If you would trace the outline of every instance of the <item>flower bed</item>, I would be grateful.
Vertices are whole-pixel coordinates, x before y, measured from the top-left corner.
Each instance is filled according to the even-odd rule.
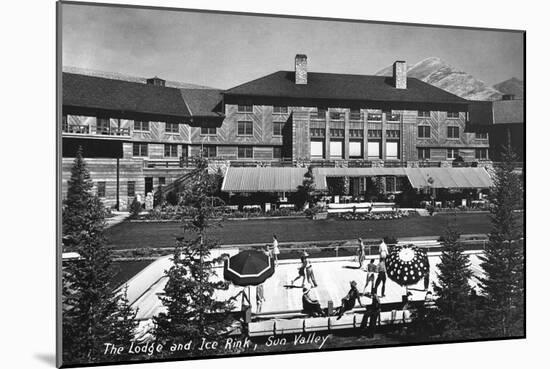
[[[254,210],[248,211],[236,211],[223,206],[217,208],[214,215],[215,217],[238,218],[244,219],[248,218],[269,217],[278,217],[301,216],[306,214],[302,211],[298,211],[288,208],[275,209],[267,212]],[[156,207],[145,214],[141,214],[134,220],[146,220],[155,221],[166,220],[179,221],[191,215],[188,212],[185,207],[181,207],[168,205],[161,207]]]
[[[357,213],[349,212],[343,213],[339,213],[338,217],[345,220],[385,220],[398,219],[409,216],[409,212],[401,210],[394,210],[396,211],[384,212],[379,212]]]

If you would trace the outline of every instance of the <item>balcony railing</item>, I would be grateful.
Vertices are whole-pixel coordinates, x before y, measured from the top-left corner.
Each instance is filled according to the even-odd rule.
[[[419,167],[441,167],[441,162],[437,161],[419,161],[418,164]]]
[[[87,125],[66,125],[64,126],[63,127],[63,132],[67,133],[80,134],[89,134],[90,132],[90,127]]]
[[[120,128],[102,127],[98,127],[96,133],[100,135],[122,136],[129,136],[130,134],[130,129],[128,128]]]
[[[65,125],[61,128],[64,133],[77,134],[94,134],[98,135],[119,136],[130,136],[130,128],[121,128],[101,127],[97,127],[94,132],[92,128],[88,125],[74,125]]]

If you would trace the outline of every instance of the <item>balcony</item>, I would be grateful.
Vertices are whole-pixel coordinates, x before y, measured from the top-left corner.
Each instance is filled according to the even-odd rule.
[[[145,159],[143,162],[143,169],[176,169],[194,166],[194,162],[193,162],[192,158],[186,157],[181,157],[178,159],[173,160],[167,159]]]
[[[90,127],[87,125],[64,125],[62,130],[64,133],[79,134],[90,134]]]
[[[61,128],[63,133],[72,134],[92,135],[109,136],[130,136],[130,128],[92,127],[88,125],[65,125]]]
[[[441,162],[437,161],[419,161],[418,164],[418,166],[423,168],[430,167],[441,167]]]

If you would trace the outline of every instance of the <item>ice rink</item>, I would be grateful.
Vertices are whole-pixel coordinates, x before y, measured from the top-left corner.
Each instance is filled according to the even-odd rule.
[[[313,289],[323,307],[327,306],[329,300],[333,301],[335,307],[340,305],[341,298],[345,296],[349,289],[349,282],[353,280],[357,282],[359,291],[363,291],[367,272],[357,268],[358,264],[353,257],[333,257],[329,258],[311,259],[318,287]],[[162,311],[163,307],[158,294],[162,294],[167,280],[163,273],[171,266],[170,255],[158,259],[128,281],[128,297],[133,308],[138,309],[137,318],[141,320],[148,320]],[[295,282],[296,288],[285,288],[297,275],[301,260],[284,260],[279,262],[274,275],[264,282],[264,295],[266,300],[263,304],[262,313],[302,310],[302,299],[301,279]],[[392,281],[388,278],[386,282],[386,296],[381,299],[381,303],[400,302],[405,289]],[[436,280],[437,268],[440,258],[440,253],[429,253],[430,271],[430,290],[432,281]],[[481,272],[479,255],[482,251],[468,252],[474,276],[480,276]],[[248,292],[248,288],[231,285],[227,291],[221,291],[215,296],[220,299],[226,299],[237,294],[244,289]],[[416,285],[410,286],[413,300],[424,300],[423,280]],[[252,314],[256,313],[256,294],[255,287],[251,286],[250,291],[250,298],[252,305]],[[213,250],[231,255],[239,251],[236,249]],[[215,268],[218,278],[223,278],[223,266]],[[362,296],[361,301],[365,304],[370,303],[370,299]],[[236,300],[235,309],[240,310],[240,298]],[[472,287],[477,284],[475,277],[471,282]],[[364,264],[365,268],[369,259]]]

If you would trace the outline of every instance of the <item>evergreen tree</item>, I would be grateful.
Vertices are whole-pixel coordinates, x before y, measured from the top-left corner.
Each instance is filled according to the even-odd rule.
[[[218,301],[214,298],[215,291],[227,288],[227,284],[222,280],[215,281],[216,273],[213,267],[220,262],[220,258],[212,258],[210,250],[218,245],[214,239],[210,239],[208,230],[217,224],[212,220],[216,215],[212,205],[213,201],[211,195],[212,183],[207,170],[208,164],[204,158],[195,158],[196,168],[193,173],[193,179],[189,187],[184,191],[181,206],[185,206],[184,212],[190,215],[189,219],[184,220],[184,236],[177,240],[172,260],[173,264],[169,270],[165,272],[168,279],[163,295],[160,299],[167,310],[154,318],[156,327],[154,332],[157,342],[169,347],[172,344],[185,343],[193,339],[195,348],[199,340],[203,338],[210,340],[218,339],[226,333],[232,321],[229,312],[233,306],[228,302]],[[197,352],[192,350],[189,354],[194,356]],[[169,349],[163,352],[170,353]]]
[[[490,336],[520,336],[524,334],[524,260],[522,230],[514,215],[514,211],[522,205],[523,197],[523,191],[521,179],[515,171],[515,162],[517,157],[509,146],[503,153],[503,162],[496,164],[493,175],[493,186],[490,191],[490,195],[492,230],[489,235],[489,241],[484,254],[481,265],[484,271],[484,277],[480,278],[481,286],[485,300],[485,321],[487,325],[486,330]]]
[[[310,166],[304,177],[302,184],[297,188],[297,192],[295,196],[295,201],[299,208],[304,208],[307,204],[311,205],[311,202],[315,201],[316,197],[322,193],[317,190],[314,183],[313,168]]]
[[[117,300],[112,291],[111,282],[113,274],[110,249],[105,246],[104,237],[104,208],[97,196],[92,193],[92,183],[82,155],[82,149],[79,148],[73,166],[62,217],[64,242],[68,243],[71,250],[78,253],[78,259],[64,262],[63,269],[63,353],[65,362],[88,363],[99,361],[105,342],[109,342],[111,334],[112,318],[117,308]]]
[[[436,303],[441,332],[444,337],[451,338],[464,338],[467,329],[471,327],[471,314],[474,307],[469,298],[470,287],[469,282],[473,274],[470,268],[470,264],[469,257],[463,253],[464,249],[459,242],[459,234],[452,228],[448,226],[446,233],[443,237],[443,250],[441,256],[441,261],[438,265],[439,272],[438,277],[438,283],[433,283],[434,291],[438,297]]]
[[[119,346],[123,346],[128,347],[129,343],[135,339],[136,330],[138,326],[138,321],[136,320],[137,310],[134,310],[130,305],[128,298],[128,285],[126,285],[119,296],[117,309],[114,316],[112,331],[112,342]],[[122,357],[118,354],[117,359],[120,360],[126,359],[129,357]]]

